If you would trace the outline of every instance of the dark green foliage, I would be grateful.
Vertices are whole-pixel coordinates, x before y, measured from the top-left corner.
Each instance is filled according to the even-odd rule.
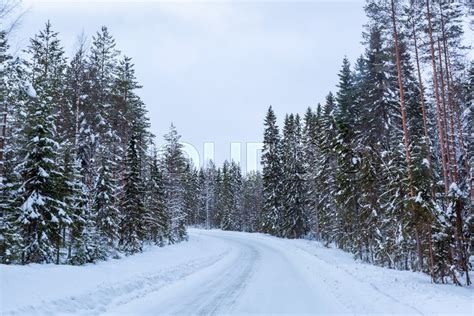
[[[280,135],[276,121],[276,117],[271,106],[270,106],[265,119],[265,130],[264,134],[262,158],[263,176],[263,195],[264,201],[261,215],[259,221],[262,232],[274,234],[279,234],[278,228],[279,224],[282,204],[281,197],[282,184],[281,145]]]
[[[140,86],[136,79],[131,59],[127,57],[120,58],[113,38],[105,26],[93,38],[90,50],[86,49],[85,40],[81,39],[69,65],[57,34],[48,22],[43,30],[30,41],[25,60],[10,58],[4,32],[0,30],[0,103],[2,114],[2,122],[7,121],[1,135],[0,236],[0,259],[2,263],[65,263],[78,265],[125,254],[131,254],[141,251],[145,243],[165,244],[186,238],[184,219],[171,211],[173,199],[168,200],[165,188],[181,183],[182,173],[173,169],[170,182],[170,170],[159,164],[157,157],[148,157],[148,148],[152,139],[145,106],[136,93]],[[175,136],[171,160],[183,154]]]
[[[130,138],[125,161],[124,192],[120,230],[120,240],[121,248],[128,254],[133,254],[142,251],[142,243],[146,236],[146,231],[143,225],[146,213],[144,201],[144,189],[141,174],[141,166],[139,156],[137,140],[137,136],[133,132]]]

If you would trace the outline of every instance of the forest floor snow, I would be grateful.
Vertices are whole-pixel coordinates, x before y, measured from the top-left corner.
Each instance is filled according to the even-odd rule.
[[[162,248],[152,247],[143,253],[117,260],[113,260],[83,266],[31,265],[24,266],[0,265],[0,315],[48,314],[103,314],[107,315],[128,314],[178,315],[239,314],[401,314],[405,315],[432,314],[459,314],[474,315],[474,288],[431,284],[428,276],[421,273],[391,270],[354,261],[351,255],[336,249],[328,249],[313,241],[281,239],[260,234],[189,229],[190,241]]]

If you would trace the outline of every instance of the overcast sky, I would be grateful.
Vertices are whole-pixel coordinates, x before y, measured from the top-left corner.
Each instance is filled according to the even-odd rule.
[[[211,2],[103,1],[26,1],[22,4],[28,9],[21,26],[14,35],[13,46],[23,48],[48,19],[58,32],[68,55],[72,54],[77,36],[83,31],[90,38],[102,25],[106,25],[117,41],[117,48],[134,60],[137,78],[144,87],[139,93],[148,108],[153,131],[160,141],[172,121],[182,135],[182,141],[192,144],[199,152],[202,160],[204,142],[215,143],[215,158],[218,163],[230,158],[231,142],[242,142],[242,163],[245,168],[246,143],[262,142],[263,120],[269,104],[273,106],[280,121],[287,112],[304,112],[306,108],[323,101],[328,91],[334,90],[344,54],[353,62],[363,51],[360,37],[365,19],[362,1],[313,0],[309,1],[215,1]]]

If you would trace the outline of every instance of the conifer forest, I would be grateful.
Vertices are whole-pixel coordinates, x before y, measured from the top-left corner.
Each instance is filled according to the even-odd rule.
[[[198,166],[184,153],[179,127],[169,121],[169,131],[165,136],[152,134],[148,106],[139,95],[143,85],[135,72],[135,64],[142,62],[129,57],[114,37],[114,29],[104,25],[88,38],[79,36],[73,51],[62,43],[63,36],[55,28],[55,21],[46,17],[44,23],[18,52],[10,45],[11,24],[1,22],[11,14],[11,1],[0,1],[0,258],[2,269],[40,264],[50,266],[93,266],[145,255],[157,246],[164,261],[167,253],[193,246],[193,238],[218,230],[252,233],[293,243],[315,241],[323,248],[340,249],[357,262],[390,270],[415,271],[437,287],[472,288],[474,179],[474,70],[473,49],[464,41],[468,27],[474,29],[472,1],[365,0],[366,21],[360,38],[365,51],[356,59],[343,58],[333,90],[303,113],[279,113],[271,104],[262,104],[256,115],[260,117],[262,131],[261,168],[246,173],[238,162],[228,159],[222,165],[209,160]],[[216,311],[208,305],[201,313],[212,314]],[[251,251],[242,253],[239,258],[252,255]],[[55,312],[76,312],[75,308]]]

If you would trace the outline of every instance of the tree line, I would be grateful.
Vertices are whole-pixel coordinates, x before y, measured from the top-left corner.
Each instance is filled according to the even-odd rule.
[[[353,67],[345,57],[339,75],[338,91],[334,94],[329,93],[324,103],[308,109],[302,120],[298,114],[285,116],[282,135],[279,130],[275,114],[270,106],[265,121],[263,160],[263,184],[264,200],[261,224],[261,231],[282,237],[298,238],[307,234],[352,253],[359,259],[390,268],[422,271],[430,274],[434,282],[448,282],[470,284],[469,272],[471,268],[469,261],[472,225],[472,145],[473,111],[474,63],[464,58],[467,48],[462,45],[462,18],[466,8],[462,3],[423,1],[371,1],[366,2],[365,10],[369,19],[363,35],[366,52],[357,59]]]
[[[211,162],[198,169],[184,157],[176,128],[172,125],[160,153],[155,148],[145,107],[136,93],[140,86],[135,77],[131,59],[120,55],[107,28],[103,27],[94,37],[90,49],[80,40],[76,54],[68,61],[50,23],[29,42],[25,59],[9,56],[5,32],[0,33],[0,101],[3,123],[0,151],[2,174],[0,205],[0,256],[4,263],[50,262],[78,264],[141,251],[146,243],[162,245],[186,240],[186,225],[265,233],[286,238],[310,237],[352,253],[360,260],[395,269],[414,270],[429,273],[433,282],[469,284],[473,192],[472,185],[472,150],[474,63],[465,58],[469,48],[463,46],[463,17],[469,7],[457,2],[367,0],[365,8],[368,19],[362,38],[366,51],[352,64],[347,58],[343,60],[336,92],[328,94],[324,102],[308,109],[304,115],[286,114],[281,130],[272,107],[268,109],[264,124],[262,170],[244,175],[236,162],[226,162],[219,168]]]
[[[263,180],[260,171],[252,171],[242,176],[241,166],[238,163],[225,161],[221,167],[217,168],[211,160],[203,168],[197,169],[191,167],[185,178],[187,221],[188,225],[209,228],[217,228],[225,230],[252,232],[260,231],[260,226],[259,217],[263,204]]]
[[[83,37],[79,40],[73,58],[67,59],[57,33],[48,21],[44,28],[32,38],[22,57],[13,58],[9,53],[6,31],[0,31],[0,100],[2,123],[0,146],[1,175],[0,192],[0,261],[4,263],[54,263],[81,264],[141,251],[146,244],[166,245],[187,239],[183,183],[185,171],[189,163],[184,157],[176,128],[172,125],[160,153],[156,150],[145,105],[136,92],[141,88],[136,78],[132,60],[117,50],[115,40],[104,26],[93,37],[89,48]]]
[[[285,238],[313,238],[352,253],[360,260],[395,269],[423,271],[430,274],[433,282],[471,285],[469,259],[471,244],[473,191],[472,186],[472,131],[474,120],[474,63],[464,57],[469,48],[463,46],[463,18],[468,7],[456,2],[369,0],[365,7],[368,19],[363,36],[365,51],[352,66],[347,58],[343,58],[336,94],[329,93],[324,103],[308,109],[302,118],[299,114],[286,114],[281,131],[272,107],[268,109],[264,125],[261,179],[252,186],[262,188],[247,206],[239,207],[239,198],[235,199],[235,192],[241,192],[240,176],[228,162],[216,174],[214,166],[204,172],[203,179],[212,180],[212,202],[202,204],[190,217],[216,228],[262,232]],[[252,218],[252,225],[242,225],[242,218]],[[255,213],[248,211],[248,205],[259,205]],[[211,209],[211,217],[206,219],[204,211]],[[229,172],[229,185],[225,184]]]

